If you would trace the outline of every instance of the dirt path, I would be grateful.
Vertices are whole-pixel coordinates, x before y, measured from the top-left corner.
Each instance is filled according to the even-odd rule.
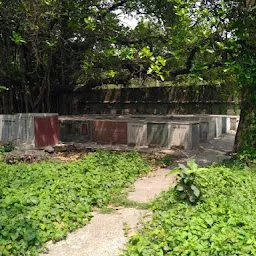
[[[49,252],[41,255],[48,256],[118,256],[128,240],[128,237],[137,229],[141,219],[150,214],[149,211],[131,208],[125,208],[121,209],[118,209],[110,214],[106,214],[94,213],[94,216],[90,223],[84,227],[68,235],[67,239],[54,244],[50,243],[48,245]],[[151,201],[156,195],[174,185],[175,178],[173,175],[165,176],[169,173],[170,169],[175,167],[177,163],[168,168],[164,169],[160,169],[150,174],[146,177],[138,179],[134,185],[135,189],[128,194],[128,199],[142,203]],[[213,162],[217,162],[228,158],[227,153],[232,151],[234,140],[234,134],[228,134],[202,145],[199,151],[191,151],[181,152],[185,157],[178,162],[185,162],[187,158],[194,157],[199,165],[208,165]]]

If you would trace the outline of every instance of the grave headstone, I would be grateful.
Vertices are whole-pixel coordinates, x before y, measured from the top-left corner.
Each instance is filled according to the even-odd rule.
[[[128,125],[128,145],[133,146],[147,146],[147,123],[141,122],[137,122],[133,121],[135,122],[129,122]]]
[[[92,123],[92,141],[94,142],[106,144],[127,144],[127,122],[121,122],[105,120],[93,120]]]
[[[169,134],[169,125],[168,123],[154,122],[149,122],[147,126],[147,135],[148,145],[152,147],[166,147],[168,146]]]
[[[14,141],[16,140],[16,124],[17,126],[16,116],[14,115],[0,115],[0,142],[4,142],[2,143]]]
[[[179,147],[177,148],[188,150],[193,149],[197,149],[199,146],[200,137],[199,122],[171,122],[170,124],[169,143],[168,147],[171,148],[175,147],[173,148]]]

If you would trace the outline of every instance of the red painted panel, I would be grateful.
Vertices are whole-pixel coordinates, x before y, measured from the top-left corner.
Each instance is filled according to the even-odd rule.
[[[125,122],[113,122],[114,126],[112,133],[113,139],[113,143],[120,144],[127,144],[127,123]]]
[[[109,133],[112,129],[112,122],[108,121],[101,121],[97,120],[92,122],[92,141],[95,142],[110,144],[112,140],[110,133]]]
[[[81,134],[87,136],[88,134],[88,124],[86,123],[82,123],[81,128]]]
[[[36,117],[34,118],[35,128],[35,146],[39,148],[44,147],[50,145],[55,145],[59,143],[59,125],[58,116],[51,116],[47,117]]]
[[[94,120],[92,123],[92,141],[107,144],[127,144],[127,123],[123,122],[119,122],[100,120]]]

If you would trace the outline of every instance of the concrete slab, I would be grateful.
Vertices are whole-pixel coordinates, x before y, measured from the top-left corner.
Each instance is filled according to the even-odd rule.
[[[161,168],[163,169],[159,169],[154,172],[150,173],[148,176],[141,178],[136,181],[134,185],[135,187],[134,191],[129,193],[128,195],[128,199],[131,200],[143,203],[148,202],[152,200],[163,191],[167,190],[172,186],[174,186],[175,182],[175,175],[168,175],[170,171],[171,168]]]
[[[16,116],[14,115],[0,115],[0,142],[4,142],[2,143],[13,141],[16,139],[16,131],[17,123]]]
[[[60,120],[60,140],[63,142],[87,142],[91,141],[91,121],[89,120]]]
[[[58,117],[57,115],[53,116],[34,117],[34,132],[35,136],[34,141],[36,149],[37,148],[42,148],[51,145],[55,145],[59,143],[59,122]]]
[[[148,145],[152,147],[166,147],[168,146],[169,136],[169,131],[170,127],[168,123],[164,122],[149,122],[147,125],[147,135]]]
[[[106,144],[127,144],[127,122],[119,121],[121,122],[117,121],[113,120],[114,121],[106,120],[93,120],[92,123],[92,141],[94,142]]]
[[[197,114],[199,115],[170,115],[169,118],[171,118],[172,120],[195,121],[200,123],[200,141],[203,142],[208,141],[216,137],[216,129],[219,129],[216,124],[217,122],[217,118],[221,116],[204,115],[204,114],[201,115]]]
[[[222,117],[221,116],[219,117],[215,117],[216,119],[216,137],[220,137],[222,134],[222,129],[223,131],[222,124]]]
[[[128,145],[131,146],[147,146],[147,123],[143,122],[137,122],[133,121],[128,123]]]
[[[34,145],[34,118],[32,115],[24,114],[18,114],[16,115],[17,121],[17,144],[21,144]]]
[[[207,115],[198,115],[198,116],[200,123],[200,141],[203,142],[211,140],[216,137],[216,119]]]
[[[196,149],[199,147],[200,134],[199,127],[199,123],[195,122],[173,122],[173,120],[170,124],[169,133],[168,148],[178,147],[178,148],[187,150]]]
[[[118,256],[125,245],[128,241],[128,237],[126,237],[124,231],[124,227],[128,228],[130,231],[134,231],[147,211],[130,208],[126,208],[118,210],[113,214],[104,214],[94,213],[94,217],[88,225],[68,235],[67,239],[56,243],[55,244],[51,243],[48,246],[49,252],[41,254],[41,256],[111,256]]]
[[[58,118],[58,114],[54,113],[19,113],[15,115],[17,120],[16,123],[17,123],[16,128],[16,144],[21,148],[33,148],[37,146],[36,143],[35,136],[42,137],[46,137],[46,133],[51,145],[55,145],[58,143],[59,139],[59,130],[58,121],[54,126],[54,134],[53,132],[54,139],[50,139],[51,134],[53,130],[52,124],[52,120],[57,120]],[[47,126],[51,129],[50,130],[48,135],[46,130],[45,132],[41,134],[39,133],[40,129],[36,129],[35,126],[35,117],[40,123],[41,121],[41,125]],[[43,138],[43,142],[44,140],[46,147],[48,144],[45,138]],[[37,142],[38,140],[42,141],[42,138],[38,138]],[[35,130],[37,130],[37,132],[35,135]],[[42,122],[42,119],[46,119],[44,120]],[[54,142],[54,144],[51,143]]]

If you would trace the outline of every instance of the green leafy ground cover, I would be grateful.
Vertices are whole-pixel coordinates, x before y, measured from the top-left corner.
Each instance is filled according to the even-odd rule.
[[[0,144],[0,154],[4,154],[10,152],[14,149],[14,145],[11,141],[10,143],[6,143]]]
[[[44,243],[49,240],[58,240],[64,238],[68,231],[71,231],[86,224],[90,218],[90,212],[93,206],[101,207],[107,204],[110,198],[114,193],[119,194],[121,189],[133,182],[137,176],[148,171],[149,167],[137,153],[118,154],[100,151],[101,152],[91,153],[85,158],[71,163],[51,162],[47,162],[32,164],[10,165],[0,162],[0,255],[36,255]]]
[[[152,255],[156,256],[169,255],[198,255],[202,256],[247,255],[256,255],[256,168],[244,168],[237,165],[225,165],[199,169],[199,174],[195,180],[195,185],[200,186],[202,195],[199,202],[195,205],[183,200],[178,199],[176,192],[172,189],[162,195],[159,199],[154,202],[152,206],[154,213],[152,218],[139,233],[131,238],[127,248],[123,255],[128,256],[133,256],[137,255],[144,256]]]

